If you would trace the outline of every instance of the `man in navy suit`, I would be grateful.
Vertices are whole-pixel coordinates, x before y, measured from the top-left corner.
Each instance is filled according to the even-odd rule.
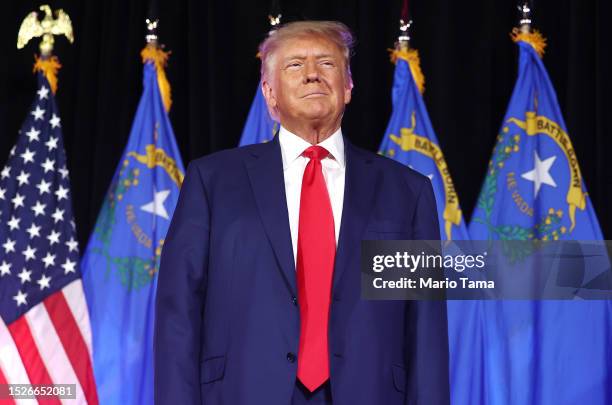
[[[335,22],[297,22],[283,26],[261,44],[262,90],[271,113],[282,123],[274,141],[213,154],[190,163],[163,250],[158,283],[155,332],[155,404],[254,405],[278,405],[328,403],[340,405],[449,404],[447,328],[445,302],[367,301],[360,298],[360,244],[362,239],[440,239],[434,195],[429,179],[395,162],[351,145],[340,130],[342,115],[351,98],[352,82],[348,60],[353,39],[345,25]]]

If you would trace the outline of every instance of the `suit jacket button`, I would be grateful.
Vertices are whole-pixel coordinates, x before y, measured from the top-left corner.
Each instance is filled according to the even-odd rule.
[[[297,297],[293,296],[292,299],[293,306],[294,305],[298,306],[297,305]]]
[[[288,352],[286,357],[288,362],[293,363],[296,361],[296,357],[294,353],[290,352]]]

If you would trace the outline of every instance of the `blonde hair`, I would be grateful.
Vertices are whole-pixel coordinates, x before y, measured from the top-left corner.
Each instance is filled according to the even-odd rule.
[[[308,36],[317,36],[325,38],[335,44],[341,51],[344,57],[345,67],[348,81],[352,82],[352,78],[350,68],[350,58],[352,55],[352,49],[354,45],[354,38],[348,27],[344,23],[333,21],[300,21],[285,24],[272,33],[263,41],[259,44],[259,55],[261,59],[261,78],[265,78],[270,68],[270,64],[274,53],[282,43],[288,40]]]

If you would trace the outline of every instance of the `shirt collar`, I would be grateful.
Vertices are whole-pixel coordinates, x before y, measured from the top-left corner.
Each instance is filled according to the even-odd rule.
[[[278,135],[282,153],[283,169],[286,170],[288,166],[292,164],[297,158],[301,156],[305,149],[313,145],[289,131],[281,125]],[[341,129],[340,128],[330,136],[318,144],[326,149],[342,169],[345,165],[344,143]]]

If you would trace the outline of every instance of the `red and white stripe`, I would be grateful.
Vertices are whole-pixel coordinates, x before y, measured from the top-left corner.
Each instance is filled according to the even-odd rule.
[[[40,398],[39,403],[50,404],[84,404],[97,405],[98,401],[92,366],[91,333],[85,298],[83,292],[81,280],[76,280],[61,290],[51,295],[8,326],[0,319],[0,384],[76,384],[76,399],[52,400]],[[25,404],[38,403],[34,400],[7,402],[0,400],[0,404],[8,403]]]

